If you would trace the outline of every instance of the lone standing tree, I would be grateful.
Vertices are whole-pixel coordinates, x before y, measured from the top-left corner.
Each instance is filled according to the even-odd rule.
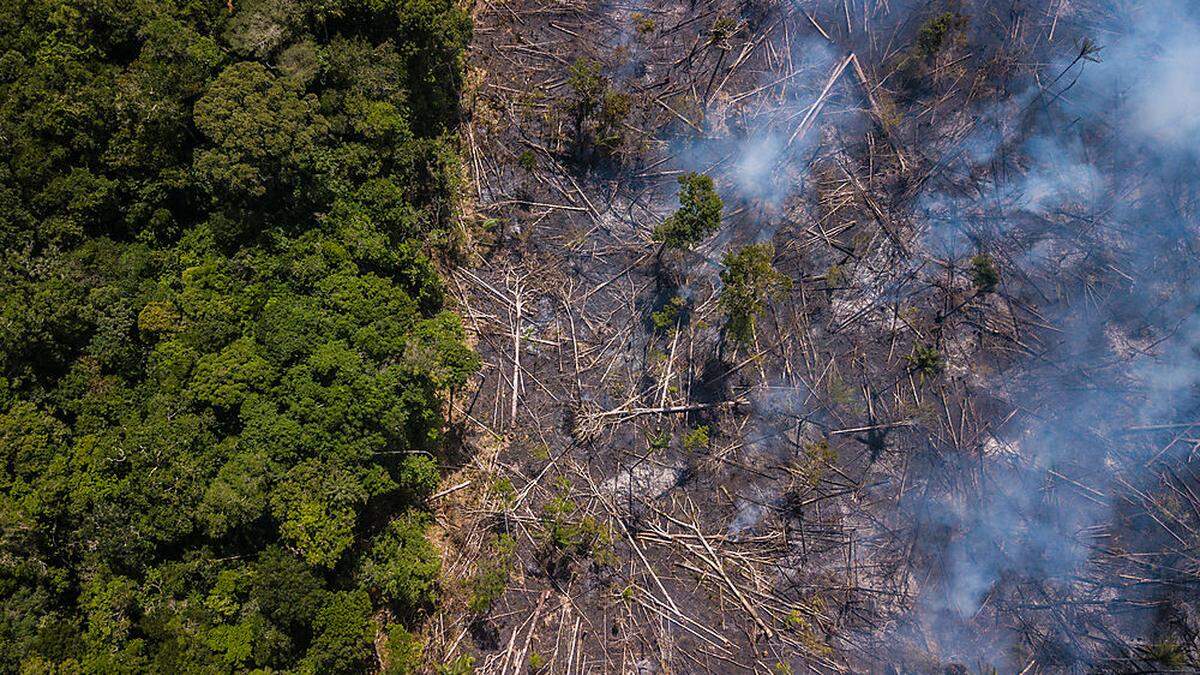
[[[654,240],[662,242],[669,248],[687,249],[692,247],[714,232],[720,227],[723,202],[715,190],[712,178],[706,175],[690,172],[679,177],[680,191],[680,208],[655,229],[653,233]]]
[[[772,244],[753,244],[727,253],[723,260],[724,269],[719,276],[724,284],[719,299],[719,306],[728,318],[727,329],[730,336],[738,343],[747,344],[753,341],[757,318],[765,311],[767,303],[770,299],[791,289],[792,281],[774,268],[772,262],[774,251]]]

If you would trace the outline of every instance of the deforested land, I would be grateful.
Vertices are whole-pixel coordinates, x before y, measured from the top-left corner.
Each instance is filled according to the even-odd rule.
[[[648,2],[381,0],[44,0],[8,2],[0,19],[0,576],[0,672],[615,673],[1159,673],[1200,669],[1200,240],[1200,9],[1185,0],[658,0]]]

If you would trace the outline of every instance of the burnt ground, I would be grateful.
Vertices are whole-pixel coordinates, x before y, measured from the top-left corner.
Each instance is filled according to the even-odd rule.
[[[1095,17],[1008,2],[956,4],[970,19],[916,69],[905,63],[937,3],[843,2],[477,3],[464,140],[471,262],[449,284],[485,364],[472,390],[458,395],[452,415],[465,435],[455,472],[438,498],[447,604],[430,622],[429,655],[444,662],[469,653],[481,672],[940,672],[951,669],[1051,672],[1087,662],[1135,669],[1151,624],[1172,607],[1153,586],[1117,583],[1119,575],[1156,578],[1156,564],[1191,569],[1183,539],[1164,548],[1152,522],[1180,531],[1197,526],[1189,457],[1174,465],[1181,502],[1164,516],[1157,497],[1113,488],[1122,456],[1139,464],[1174,442],[1156,433],[1115,433],[1063,404],[1075,388],[1124,378],[1121,355],[1143,353],[1166,334],[1118,302],[1131,246],[1094,224],[1097,207],[1036,211],[1006,186],[1032,171],[1017,142],[1050,121],[1032,118],[1064,86],[1037,77]],[[1032,499],[1053,501],[1055,513],[1090,514],[1095,503],[1116,503],[1120,516],[1045,523],[1045,546],[1082,547],[1085,568],[1011,579],[1008,565],[986,567],[1000,581],[965,600],[957,566],[1003,538],[974,539],[996,496],[1027,479],[1028,446],[1074,426],[1088,427],[1116,465],[1058,454]],[[752,345],[730,341],[718,303],[722,255],[740,245],[772,242],[776,268],[794,282],[762,315]],[[690,252],[661,251],[650,231],[677,207],[677,177],[688,170],[712,175],[725,202],[723,228]],[[1063,330],[1102,305],[1118,308],[1093,368],[1079,369],[1064,355],[1082,353]],[[983,251],[1002,273],[996,288],[980,290],[970,259]],[[988,526],[1018,528],[1006,499]],[[1122,398],[1086,414],[1108,418],[1137,401]],[[976,148],[993,126],[996,138],[981,161]],[[487,574],[505,581],[504,593],[485,592]],[[937,364],[921,364],[926,348],[938,353]],[[662,313],[678,296],[682,311]]]

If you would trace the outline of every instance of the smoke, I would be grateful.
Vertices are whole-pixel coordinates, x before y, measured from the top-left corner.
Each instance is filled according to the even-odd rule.
[[[805,193],[809,164],[805,153],[817,145],[817,133],[799,134],[795,133],[807,113],[817,103],[821,89],[835,63],[834,52],[825,40],[796,37],[791,42],[789,59],[778,53],[779,65],[762,69],[754,78],[734,77],[722,83],[726,68],[739,57],[736,51],[706,57],[724,65],[711,80],[702,80],[697,84],[700,132],[687,131],[670,139],[671,168],[711,176],[724,203],[724,217],[721,229],[698,249],[678,292],[690,300],[698,287],[718,292],[723,285],[719,276],[725,252],[741,244],[770,242],[786,219],[791,202]],[[721,48],[714,44],[704,48],[715,53]],[[673,178],[664,182],[674,191]]]
[[[737,227],[749,240],[769,240],[779,225],[774,217],[787,200],[803,193],[807,172],[806,151],[815,145],[816,131],[793,137],[805,114],[817,101],[823,85],[836,61],[834,52],[827,42],[818,38],[794,38],[790,45],[790,58],[779,57],[780,66],[763,70],[754,81],[740,83],[747,91],[710,91],[704,115],[704,133],[677,139],[670,148],[680,169],[713,175],[726,204],[733,208],[746,203],[767,211],[766,216],[758,212],[751,223]],[[727,63],[737,58],[736,52],[725,56]],[[786,67],[796,68],[793,72],[782,71]]]
[[[1099,598],[1096,586],[1082,583],[1102,539],[1118,528],[1110,495],[1154,481],[1153,451],[1130,441],[1124,431],[1134,425],[1171,424],[1196,411],[1200,366],[1194,347],[1200,343],[1197,290],[1190,268],[1197,231],[1190,211],[1197,195],[1196,161],[1200,152],[1200,23],[1196,4],[1172,0],[1139,3],[1099,24],[1083,11],[1076,18],[1104,36],[1101,63],[1077,58],[1077,49],[1047,69],[1041,81],[1058,83],[1033,95],[1023,141],[997,132],[997,125],[985,124],[966,143],[965,162],[1009,166],[1004,178],[967,195],[930,192],[919,205],[931,222],[926,245],[961,255],[976,247],[1012,247],[1014,266],[1040,264],[1058,289],[1047,311],[1056,330],[1035,360],[1003,374],[991,392],[1023,410],[1014,423],[996,431],[1020,450],[1016,454],[989,458],[979,469],[977,490],[945,490],[917,506],[926,525],[946,533],[942,550],[931,552],[931,563],[942,568],[942,588],[924,588],[918,620],[938,636],[944,656],[986,661],[1003,670],[1021,670],[1028,659],[1014,642],[1018,627],[997,632],[998,622],[1019,623],[1059,599]],[[1086,646],[1088,614],[1077,612],[1076,623],[1059,626],[1060,667],[1093,664],[1096,652]],[[1126,626],[1132,637],[1151,639],[1149,625]],[[948,473],[972,472],[969,461],[950,462]]]
[[[977,395],[1016,415],[997,415],[981,445],[1009,450],[934,457],[922,468],[925,491],[914,490],[905,507],[917,525],[918,596],[912,630],[937,639],[932,648],[946,658],[993,665],[1002,672],[1020,672],[1044,645],[1022,641],[1030,623],[1045,623],[1056,663],[1041,653],[1041,667],[1094,667],[1105,648],[1089,636],[1093,621],[1135,639],[1153,640],[1157,630],[1143,613],[1123,622],[1105,615],[1109,602],[1128,592],[1097,566],[1098,551],[1124,535],[1113,495],[1153,484],[1162,450],[1128,434],[1129,428],[1194,420],[1197,407],[1200,288],[1194,282],[1196,226],[1192,212],[1200,197],[1200,3],[1166,0],[1123,3],[1119,12],[1106,0],[1070,2],[1026,2],[1025,13],[1046,21],[1057,15],[1057,36],[1037,78],[978,106],[969,132],[938,147],[938,172],[968,178],[958,182],[931,180],[916,204],[925,250],[955,261],[984,250],[1001,258],[1006,293],[1038,307],[1047,328],[1030,340],[1034,355],[991,375],[967,378]],[[738,92],[717,92],[706,105],[702,133],[672,141],[673,167],[713,175],[729,211],[747,204],[754,217],[719,234],[707,264],[690,277],[715,276],[717,252],[734,239],[772,238],[789,200],[803,192],[816,131],[789,144],[801,117],[816,100],[838,57],[825,41],[795,39],[792,57],[806,72],[781,86],[778,103],[747,112],[729,102]],[[755,397],[756,432],[772,431],[767,420],[805,413],[805,398],[768,389]],[[728,534],[750,531],[764,516],[770,490],[747,484]],[[997,15],[977,3],[962,3],[982,23]],[[771,86],[790,73],[763,72],[756,86]],[[1093,37],[1104,49],[1084,58],[1082,38]],[[1046,612],[1059,612],[1064,620],[1047,620]],[[1080,609],[1051,609],[1077,601]]]
[[[786,139],[782,135],[767,131],[752,137],[740,143],[737,149],[738,158],[734,165],[731,179],[735,190],[740,196],[772,204],[779,204],[787,195],[787,188],[779,184],[775,171],[781,160],[786,147]]]
[[[1144,2],[1131,11],[1128,19],[1132,21],[1129,32],[1102,50],[1103,61],[1089,68],[1084,80],[1091,90],[1121,97],[1126,114],[1123,121],[1152,152],[1195,154],[1200,148],[1200,80],[1200,44],[1196,39],[1200,34],[1196,5],[1178,0],[1159,0],[1153,3]],[[1095,111],[1095,104],[1103,102],[1096,97],[1086,97],[1070,107],[1083,112]]]

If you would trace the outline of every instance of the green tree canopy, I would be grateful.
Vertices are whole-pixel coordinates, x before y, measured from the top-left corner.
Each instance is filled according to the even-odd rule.
[[[773,265],[774,249],[771,244],[753,244],[727,253],[723,260],[724,268],[720,275],[723,285],[718,300],[719,307],[728,316],[727,331],[734,340],[741,343],[750,343],[754,338],[758,318],[765,310],[771,298],[791,288],[791,280],[776,270]]]
[[[666,219],[653,231],[654,239],[664,243],[667,247],[684,249],[692,247],[720,228],[723,202],[715,190],[713,181],[710,176],[694,173],[688,173],[679,177],[680,193],[679,192],[680,208]]]
[[[457,317],[446,307],[430,244],[444,240],[457,182],[455,128],[462,53],[471,32],[467,15],[449,0],[244,0],[231,11],[222,3],[91,1],[5,3],[0,16],[0,224],[0,671],[206,672],[261,669],[359,673],[374,663],[373,647],[383,607],[418,612],[435,597],[438,560],[424,533],[423,499],[435,488],[446,397],[479,367]]]

